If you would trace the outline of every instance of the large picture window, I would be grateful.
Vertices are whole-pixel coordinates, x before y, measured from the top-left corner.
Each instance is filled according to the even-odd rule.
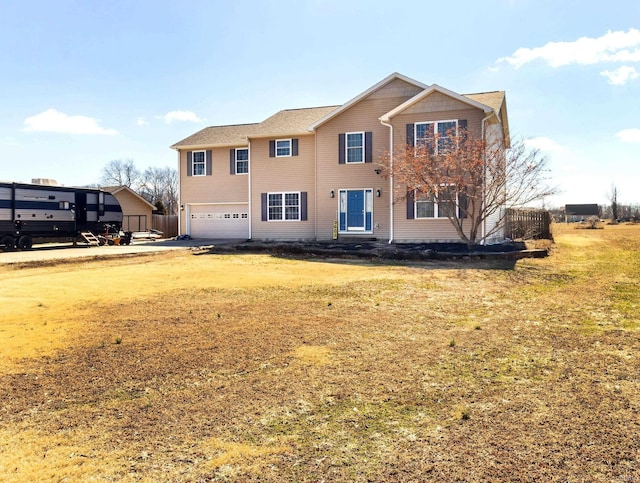
[[[446,218],[450,213],[455,215],[458,205],[458,200],[453,186],[442,186],[438,188],[437,197],[434,194],[426,195],[416,192],[415,195],[415,219]]]
[[[268,193],[267,197],[268,203],[267,211],[268,217],[268,221],[283,221],[292,220],[296,221],[300,220],[300,192],[287,192],[285,193]]]

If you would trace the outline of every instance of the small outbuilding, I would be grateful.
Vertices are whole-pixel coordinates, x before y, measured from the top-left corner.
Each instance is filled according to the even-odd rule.
[[[152,216],[155,206],[149,202],[140,195],[125,185],[119,186],[103,187],[104,190],[112,194],[118,200],[123,212],[123,231],[140,232],[148,231],[152,229]]]
[[[594,216],[600,217],[600,207],[596,204],[566,204],[565,207],[565,220],[567,223],[572,222],[578,222],[585,221],[591,217]]]

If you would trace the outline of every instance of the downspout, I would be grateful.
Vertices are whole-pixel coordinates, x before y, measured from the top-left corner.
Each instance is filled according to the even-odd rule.
[[[393,196],[394,192],[393,177],[392,172],[393,174],[393,125],[380,120],[381,124],[390,128],[389,147],[389,168],[390,173],[389,180],[389,193],[390,215],[389,235],[389,239],[388,243],[391,244],[394,238],[394,201]]]
[[[484,205],[486,193],[485,194],[486,172],[486,157],[483,163],[483,184],[482,197],[481,204]],[[485,125],[488,120],[493,116],[493,113],[482,119],[481,124],[481,140],[485,142]],[[486,234],[486,225],[487,221],[486,217],[482,224],[482,245],[486,244],[485,236]],[[481,205],[481,210],[483,208]]]
[[[176,149],[177,157],[177,162],[178,184],[178,204],[177,208],[178,218],[178,235],[181,235],[182,208],[181,199],[181,171],[180,160],[181,154],[179,149]]]
[[[247,138],[248,148],[249,167],[248,172],[247,180],[248,180],[248,208],[249,236],[249,240],[253,239],[252,238],[252,182],[251,184],[252,177],[251,142],[249,138]]]

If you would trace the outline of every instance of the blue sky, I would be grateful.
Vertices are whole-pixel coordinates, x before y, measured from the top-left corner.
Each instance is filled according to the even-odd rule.
[[[546,152],[554,181],[563,192],[545,202],[548,207],[570,203],[608,203],[607,194],[615,183],[622,203],[640,203],[640,1],[459,0],[455,2],[346,0],[221,1],[179,1],[1,0],[0,5],[0,180],[29,182],[33,178],[52,178],[67,186],[97,183],[103,167],[112,159],[132,159],[138,168],[176,166],[176,154],[168,146],[208,125],[258,122],[281,109],[342,104],[395,71],[427,84],[435,83],[460,93],[506,90],[511,131]]]

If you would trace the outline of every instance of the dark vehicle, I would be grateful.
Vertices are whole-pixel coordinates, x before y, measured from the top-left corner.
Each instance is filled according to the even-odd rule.
[[[120,205],[113,195],[98,189],[77,188],[16,183],[0,183],[0,247],[7,249],[29,249],[35,241],[51,242],[58,241],[76,241],[90,237],[96,238],[97,234],[119,233],[122,225],[123,215]]]

